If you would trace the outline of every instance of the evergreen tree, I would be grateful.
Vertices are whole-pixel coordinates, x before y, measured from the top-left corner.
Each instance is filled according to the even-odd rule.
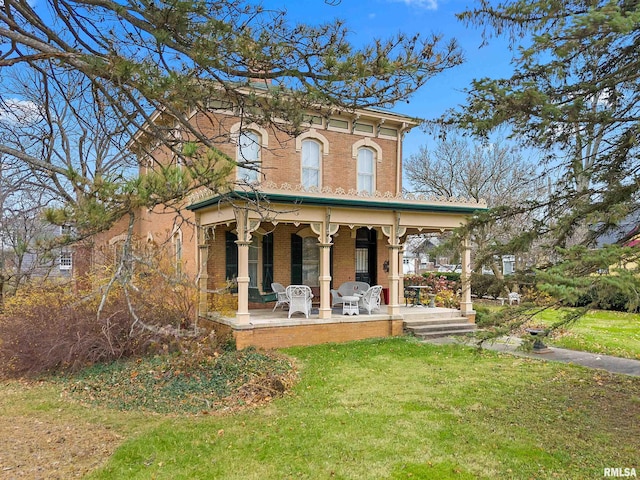
[[[620,1],[540,0],[535,1],[517,0],[495,3],[482,0],[477,7],[462,13],[459,17],[469,24],[483,27],[487,41],[494,35],[509,35],[512,44],[514,73],[505,79],[476,79],[468,90],[468,103],[462,110],[453,113],[444,121],[466,127],[483,136],[498,126],[508,125],[516,138],[526,146],[538,148],[545,152],[544,175],[553,175],[560,180],[553,188],[550,196],[542,199],[533,198],[510,210],[492,213],[501,216],[529,210],[537,212],[533,231],[524,236],[520,247],[525,249],[537,238],[545,238],[550,248],[564,248],[579,245],[594,247],[605,233],[617,230],[630,219],[637,218],[639,177],[640,87],[637,76],[640,69],[640,3]],[[577,287],[576,274],[584,280],[579,290],[593,289],[612,278],[596,274],[614,265],[626,265],[627,272],[635,269],[629,249],[612,248],[593,253],[599,259],[564,249],[549,253],[549,263],[556,263],[552,277],[539,276],[561,298],[577,297],[561,289],[565,286]],[[624,275],[629,281],[624,292],[630,294],[640,286],[635,275]],[[638,304],[635,300],[628,303],[633,308]]]

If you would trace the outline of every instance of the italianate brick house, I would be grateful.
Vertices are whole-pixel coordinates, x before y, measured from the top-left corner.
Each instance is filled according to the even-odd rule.
[[[412,118],[384,111],[366,109],[350,113],[308,112],[304,132],[294,137],[278,129],[244,123],[234,111],[221,106],[205,119],[203,113],[194,114],[191,122],[204,135],[216,139],[216,147],[238,163],[232,175],[236,186],[226,195],[214,194],[204,189],[191,196],[182,213],[187,222],[175,223],[175,214],[157,209],[144,213],[136,228],[139,237],[170,242],[177,262],[197,279],[200,295],[198,308],[200,321],[234,335],[238,349],[248,345],[275,347],[401,334],[403,321],[402,256],[403,244],[409,234],[450,230],[463,224],[467,215],[484,206],[464,199],[428,199],[402,195],[402,137],[417,124]],[[360,281],[384,287],[384,307],[374,314],[344,317],[333,309],[330,290],[348,281]],[[289,319],[286,311],[277,310],[265,318],[273,304],[256,303],[255,292],[270,293],[273,281],[285,285],[306,285],[312,288],[314,308],[308,317],[297,315]],[[211,294],[231,280],[237,285],[237,310],[234,317],[224,318],[210,311]],[[463,262],[461,312],[472,323],[474,318],[468,281],[470,258],[468,249],[462,248]]]

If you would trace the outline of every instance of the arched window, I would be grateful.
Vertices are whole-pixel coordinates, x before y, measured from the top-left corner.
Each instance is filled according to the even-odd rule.
[[[302,157],[301,166],[301,184],[306,189],[313,187],[320,188],[321,184],[321,145],[317,141],[311,140],[303,140],[301,146]]]
[[[240,133],[238,137],[237,162],[238,162],[237,175],[238,180],[250,183],[258,182],[260,165],[260,152],[261,142],[260,135],[253,131],[248,130]],[[241,166],[246,163],[247,167]]]
[[[358,148],[357,163],[357,190],[360,192],[366,192],[370,194],[373,194],[375,190],[375,152],[369,148]]]

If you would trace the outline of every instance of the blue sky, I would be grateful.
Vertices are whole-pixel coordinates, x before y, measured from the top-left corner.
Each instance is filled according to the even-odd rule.
[[[465,98],[462,90],[469,85],[473,78],[506,76],[510,71],[511,54],[508,50],[506,41],[502,39],[492,39],[489,45],[480,48],[482,42],[481,31],[474,27],[465,27],[454,15],[473,5],[473,0],[341,0],[338,5],[332,6],[321,0],[265,0],[264,6],[284,8],[292,21],[316,24],[327,22],[337,18],[345,20],[347,26],[353,33],[351,40],[356,44],[369,41],[374,38],[385,38],[401,32],[412,34],[418,32],[424,35],[434,33],[444,35],[444,39],[456,38],[464,52],[466,63],[447,72],[430,81],[410,99],[409,103],[400,103],[394,108],[395,112],[417,116],[421,118],[435,118],[449,108],[464,102]],[[431,144],[432,140],[428,134],[416,128],[405,137],[404,148],[405,157],[417,152],[422,144]]]
[[[451,38],[457,39],[465,55],[465,63],[434,78],[412,96],[408,103],[399,103],[393,108],[395,112],[428,119],[436,118],[450,108],[465,102],[463,91],[470,83],[473,78],[488,77],[503,77],[509,75],[511,54],[504,39],[491,39],[489,45],[481,48],[482,39],[480,28],[466,27],[454,16],[475,3],[471,0],[262,0],[263,5],[268,8],[286,9],[290,21],[317,24],[333,21],[336,17],[344,20],[352,33],[351,40],[355,45],[369,42],[375,38],[388,38],[400,32],[409,34],[420,33],[425,36],[435,33],[443,35],[445,41]],[[418,127],[405,136],[404,147],[404,158],[417,153],[421,145],[433,145],[432,138]]]

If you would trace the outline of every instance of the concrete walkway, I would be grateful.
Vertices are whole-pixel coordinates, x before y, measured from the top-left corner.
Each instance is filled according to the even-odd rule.
[[[554,361],[585,366],[585,367],[605,370],[609,372],[629,375],[634,376],[640,376],[640,360],[635,360],[585,352],[558,348],[554,347],[548,347],[547,352],[543,353],[526,352],[518,349],[521,343],[520,339],[516,337],[507,337],[509,338],[499,339],[492,343],[488,342],[484,343],[483,347],[487,349],[525,357]],[[471,346],[475,346],[475,344],[466,342],[460,338],[450,337],[444,337],[426,341],[429,343],[439,344],[464,343]]]

